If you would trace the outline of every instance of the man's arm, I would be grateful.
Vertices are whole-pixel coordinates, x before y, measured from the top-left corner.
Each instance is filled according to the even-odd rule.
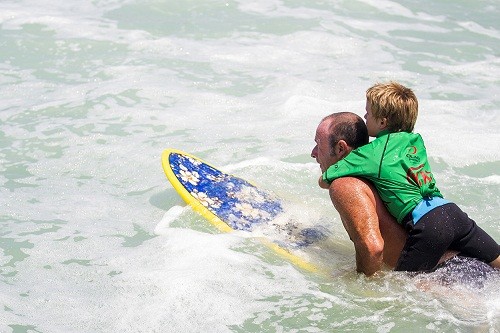
[[[333,203],[340,215],[345,228],[355,247],[357,271],[369,276],[382,269],[384,263],[391,267],[395,266],[405,242],[406,234],[404,230],[387,211],[376,191],[370,183],[361,179],[350,177],[334,179],[330,187],[330,196]]]

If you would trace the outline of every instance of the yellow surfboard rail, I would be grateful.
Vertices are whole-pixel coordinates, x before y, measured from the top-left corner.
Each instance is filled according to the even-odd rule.
[[[189,205],[199,214],[206,219],[221,232],[230,232],[234,231],[232,228],[190,194],[180,182],[170,166],[169,155],[172,153],[180,154],[197,160],[215,169],[218,169],[195,156],[177,149],[169,148],[164,150],[161,156],[162,166],[166,176],[170,183],[185,202]],[[286,249],[271,241],[261,237],[261,242],[281,257],[289,261],[296,266],[306,271],[317,273],[326,273],[315,265],[292,253]]]
[[[169,159],[170,153],[175,153],[187,156],[213,167],[213,166],[192,155],[176,149],[167,149],[163,151],[161,158],[162,162],[162,166],[167,178],[170,182],[174,188],[184,201],[188,204],[198,213],[206,219],[213,225],[218,229],[223,232],[230,232],[234,230],[231,227],[214,214],[190,194],[180,182],[177,177],[174,173],[170,166]]]

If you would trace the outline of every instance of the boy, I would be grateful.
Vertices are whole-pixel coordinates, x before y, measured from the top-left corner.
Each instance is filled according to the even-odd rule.
[[[376,137],[372,142],[353,151],[343,159],[328,168],[319,181],[320,187],[327,188],[334,179],[345,176],[360,176],[372,181],[390,213],[408,230],[408,237],[395,269],[401,271],[430,271],[435,267],[443,254],[447,249],[459,251],[463,255],[477,258],[488,263],[493,267],[500,268],[500,252],[498,244],[456,205],[444,199],[438,188],[429,165],[424,144],[420,135],[412,133],[418,113],[418,100],[411,90],[395,82],[384,84],[376,84],[366,91],[366,124],[369,136]]]

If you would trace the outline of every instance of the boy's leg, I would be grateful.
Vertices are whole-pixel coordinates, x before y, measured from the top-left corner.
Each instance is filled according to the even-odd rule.
[[[450,204],[447,208],[449,212],[454,218],[457,224],[464,226],[460,233],[460,237],[452,243],[450,247],[459,251],[463,255],[476,258],[489,264],[493,267],[500,268],[500,248],[497,242],[481,228],[465,213],[455,204]]]
[[[425,215],[414,226],[411,221],[406,224],[409,231],[409,237],[400,257],[397,264],[396,270],[415,271],[422,271],[431,270],[436,266],[438,258],[448,249],[460,251],[462,255],[473,257],[488,263],[494,267],[500,267],[500,252],[498,244],[454,203],[450,203],[433,209]]]
[[[411,220],[406,223],[406,228],[408,232],[408,237],[395,269],[397,271],[430,271],[436,267],[441,257],[446,251],[453,240],[453,235],[443,222],[443,218],[438,218],[433,214],[436,209],[434,209],[421,218],[415,226]]]

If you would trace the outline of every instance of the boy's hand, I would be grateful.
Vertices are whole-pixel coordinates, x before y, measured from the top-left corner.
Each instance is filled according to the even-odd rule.
[[[322,174],[319,178],[318,183],[319,186],[324,189],[328,189],[330,188],[330,184],[324,181],[322,177]]]

